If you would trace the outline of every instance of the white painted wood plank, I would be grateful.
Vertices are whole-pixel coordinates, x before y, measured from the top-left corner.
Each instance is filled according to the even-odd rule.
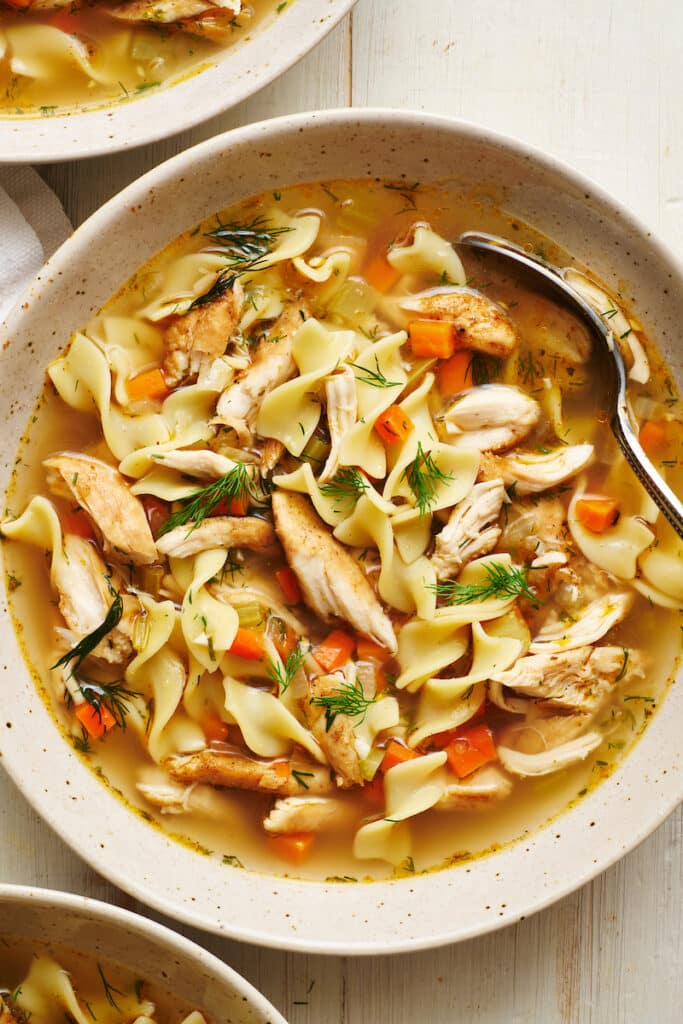
[[[459,116],[526,139],[577,166],[636,210],[683,252],[683,106],[679,101],[683,76],[679,52],[683,23],[683,7],[664,0],[574,0],[569,4],[504,0],[419,0],[360,0],[353,17],[352,51],[348,21],[299,66],[246,104],[190,133],[132,154],[43,170],[77,222],[136,175],[192,142],[246,121],[293,111],[348,103],[416,108]],[[639,1024],[651,1021],[668,1024],[681,1021],[683,942],[683,814],[679,810],[648,842],[593,883],[547,911],[502,932],[438,951],[374,960],[348,960],[281,954],[193,934],[264,990],[294,1024],[452,1024]],[[78,891],[130,905],[131,901],[89,870],[41,823],[0,772],[0,878]]]

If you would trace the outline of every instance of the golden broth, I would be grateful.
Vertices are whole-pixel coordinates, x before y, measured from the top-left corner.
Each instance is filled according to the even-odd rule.
[[[679,615],[636,594],[631,613],[605,637],[610,644],[645,653],[644,676],[628,680],[596,718],[605,740],[584,762],[540,778],[516,778],[512,795],[488,811],[448,813],[429,809],[412,825],[413,847],[410,857],[394,869],[379,861],[360,861],[352,855],[354,828],[320,835],[306,861],[293,867],[282,858],[260,824],[272,801],[258,794],[208,788],[197,801],[194,813],[163,814],[141,798],[135,784],[156,772],[133,729],[113,731],[104,742],[90,743],[85,753],[79,736],[71,738],[91,766],[137,811],[168,833],[232,867],[317,879],[351,881],[404,875],[462,862],[528,835],[584,795],[619,764],[665,696],[680,650]],[[478,371],[489,381],[516,385],[540,399],[544,412],[528,443],[542,451],[554,435],[543,395],[555,380],[562,386],[564,443],[594,442],[598,460],[587,472],[588,491],[597,490],[618,473],[623,514],[638,514],[644,498],[628,472],[614,469],[619,460],[616,445],[606,425],[599,382],[590,379],[590,361],[577,370],[557,358],[548,342],[552,337],[573,338],[581,329],[571,316],[490,261],[465,254],[468,284],[506,307],[522,338],[521,348],[506,360],[482,360]],[[428,221],[444,238],[453,239],[469,228],[502,234],[562,265],[572,261],[549,241],[482,200],[448,201],[438,189],[341,181],[288,189],[248,201],[220,215],[219,222],[251,223],[275,205],[289,215],[314,210],[323,216],[316,251],[339,245],[351,247],[364,267],[414,223]],[[49,558],[33,549],[5,543],[11,606],[31,668],[67,735],[73,731],[73,715],[55,700],[54,682],[48,669],[55,656],[53,629],[60,621],[48,584]],[[99,418],[74,414],[48,386],[40,402],[23,446],[8,504],[16,515],[33,495],[45,491],[43,458],[57,450],[93,450],[102,440]],[[104,308],[105,315],[130,316],[154,299],[168,268],[184,254],[200,251],[207,243],[201,231],[193,229],[144,267]],[[632,385],[632,398],[678,413],[678,400],[665,367],[650,344],[646,344],[653,370],[649,385]],[[666,451],[660,455],[672,486],[681,488],[680,425],[672,422]],[[361,791],[342,794],[358,822],[378,814]],[[309,614],[305,620],[312,642],[319,642],[327,630]],[[417,699],[402,690],[400,700],[404,714],[411,716]],[[572,484],[557,491],[566,507]],[[501,713],[491,717],[493,731],[502,729]],[[216,226],[215,217],[202,226],[204,232]],[[421,288],[439,282],[422,280]],[[532,625],[536,612],[526,610]]]
[[[212,66],[226,47],[245,41],[261,29],[277,8],[274,0],[256,0],[253,4],[245,4],[243,12],[231,25],[229,42],[217,43],[182,30],[175,24],[126,23],[114,20],[95,3],[35,12],[11,10],[0,5],[0,53],[6,37],[9,52],[0,59],[0,117],[49,116],[75,109],[129,101]],[[57,57],[58,40],[31,36],[32,30],[42,32],[45,27],[63,31],[66,38],[74,37],[83,44],[90,67],[84,67],[73,57]],[[16,73],[9,64],[14,46],[19,56],[42,57],[50,62],[43,73],[32,76]]]

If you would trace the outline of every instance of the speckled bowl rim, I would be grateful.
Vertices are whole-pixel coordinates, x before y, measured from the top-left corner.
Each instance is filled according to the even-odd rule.
[[[357,0],[296,0],[290,8],[272,17],[251,38],[236,42],[212,60],[212,66],[187,78],[119,104],[103,105],[91,110],[76,111],[36,118],[16,119],[0,117],[0,164],[62,162],[124,151],[178,134],[230,109],[268,85],[300,60],[321,41],[352,8]],[[173,120],[169,119],[169,105],[173,106]]]
[[[114,930],[136,936],[149,946],[182,960],[184,967],[189,966],[198,977],[202,973],[224,989],[238,994],[250,1008],[269,1020],[269,1024],[287,1024],[286,1020],[256,988],[227,964],[192,941],[167,927],[141,915],[85,896],[39,887],[0,883],[0,937],[3,929],[2,909],[10,905],[25,907],[29,906],[50,915],[69,913],[90,923],[95,922],[105,930]],[[139,965],[128,962],[120,965],[135,970]]]
[[[67,802],[59,806],[59,781],[40,777],[40,750],[21,750],[20,729],[2,730],[5,766],[34,807],[74,850],[104,876],[153,908],[191,925],[248,942],[303,952],[364,955],[415,951],[481,935],[537,912],[594,878],[645,839],[683,801],[681,747],[675,723],[683,718],[683,687],[673,686],[666,700],[666,714],[659,713],[616,773],[552,824],[494,854],[455,868],[399,880],[353,885],[306,882],[232,869],[206,899],[198,896],[192,868],[208,864],[180,846],[137,819],[112,796],[106,801],[108,814],[119,823],[127,813],[126,834],[136,843],[138,874],[143,846],[156,853],[153,882],[134,876],[104,844],[104,818],[99,833],[72,833],[80,821]],[[677,286],[670,292],[683,294],[683,267],[677,257],[638,220],[598,186],[559,161],[522,142],[469,123],[421,112],[363,109],[342,109],[293,115],[246,126],[207,141],[167,161],[125,189],[87,220],[48,263],[8,322],[9,346],[29,337],[28,324],[48,316],[51,289],[59,296],[60,278],[76,282],[84,254],[117,218],[150,218],[163,190],[172,185],[187,190],[187,178],[206,160],[214,168],[221,155],[272,154],[279,144],[298,144],[297,159],[307,146],[319,145],[318,159],[335,138],[339,177],[345,176],[344,154],[362,139],[372,143],[384,132],[395,145],[381,159],[393,161],[401,139],[417,138],[493,149],[500,159],[514,160],[590,202],[603,217],[612,218],[640,244],[639,259]],[[52,722],[26,671],[22,683],[6,689],[7,713],[25,714],[28,701],[34,730],[39,720]],[[85,794],[101,786],[52,727],[60,764]],[[17,649],[16,637],[6,621],[0,621],[0,649]],[[368,156],[368,174],[376,173],[378,157]],[[187,868],[187,879],[173,872],[178,865]],[[332,177],[310,173],[299,181]],[[188,194],[185,203],[191,206],[200,201]],[[111,281],[110,295],[124,278]],[[164,883],[156,881],[163,863]],[[199,219],[188,214],[188,228]],[[395,179],[401,165],[397,156]]]

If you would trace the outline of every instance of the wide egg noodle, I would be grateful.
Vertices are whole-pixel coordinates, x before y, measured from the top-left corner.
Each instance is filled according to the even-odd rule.
[[[328,284],[333,278],[335,286],[334,290],[321,291],[316,298],[324,306],[344,284],[348,275],[352,257],[348,250],[336,249],[324,254],[310,257],[307,261],[300,257],[294,258],[292,262],[297,271],[303,276],[315,284]]]
[[[306,749],[319,763],[326,763],[326,759],[319,745],[313,736],[284,705],[280,700],[267,690],[245,684],[227,675],[224,681],[225,691],[225,708],[237,723],[248,747],[257,755],[271,758],[283,756],[289,753],[293,742]]]
[[[445,620],[462,625],[495,619],[508,612],[516,599],[514,595],[509,597],[493,597],[478,601],[468,601],[461,604],[450,604],[437,609],[434,617],[438,620]],[[481,586],[489,583],[489,576],[486,570],[487,564],[494,564],[509,571],[512,565],[512,559],[509,553],[495,553],[474,560],[464,567],[456,580],[462,586]]]
[[[412,274],[429,274],[434,276],[436,282],[443,282],[463,286],[467,284],[467,277],[461,261],[450,243],[428,227],[419,225],[415,230],[412,244],[407,246],[394,246],[387,254],[387,261],[403,275]]]
[[[168,266],[155,272],[156,287],[154,299],[137,312],[139,317],[154,322],[161,321],[172,315],[180,315],[188,312],[193,302],[208,291],[212,287],[220,273],[226,269],[226,258],[214,252],[203,252],[187,254],[174,259]]]
[[[100,1024],[123,1024],[141,1017],[154,1019],[155,1007],[151,1001],[138,999],[135,994],[116,991],[115,1003],[107,1000],[105,993],[89,995],[87,1010],[83,1009],[72,983],[69,973],[50,957],[38,955],[32,959],[29,972],[16,991],[16,1002],[28,1020],[54,1020],[55,1007],[59,1007],[64,1017],[78,1024],[93,1024],[94,1019]]]
[[[621,579],[630,580],[636,576],[638,559],[650,546],[655,538],[653,532],[635,516],[620,515],[617,523],[600,533],[596,533],[587,529],[578,518],[576,507],[578,501],[588,497],[581,484],[573,494],[566,519],[575,544],[588,561]]]
[[[478,622],[472,625],[473,658],[469,672],[463,677],[429,679],[421,689],[415,729],[409,736],[409,745],[417,746],[430,736],[453,729],[467,721],[478,711],[485,696],[484,684],[492,674],[508,669],[521,655],[523,647],[522,641],[516,638],[489,636]]]
[[[401,364],[399,351],[408,338],[405,332],[398,332],[366,345],[355,362],[358,421],[341,442],[338,462],[342,466],[353,466],[361,468],[372,478],[381,479],[386,475],[387,461],[385,447],[373,426],[380,414],[396,401],[407,381],[407,375]],[[389,384],[380,388],[368,382],[374,374],[382,375]]]
[[[383,818],[363,825],[357,832],[354,838],[353,849],[353,856],[359,860],[375,859],[384,861],[396,867],[405,862],[411,853],[412,845],[410,826],[405,821],[395,822]]]
[[[184,594],[181,612],[182,631],[190,653],[205,670],[212,671],[217,669],[222,657],[233,643],[239,623],[238,614],[232,606],[216,599],[207,589],[207,584],[219,575],[225,562],[226,552],[222,549],[210,549],[201,552],[192,558],[183,559],[171,558],[170,563],[172,573]]]
[[[398,725],[400,720],[400,707],[395,697],[384,697],[371,704],[361,721],[353,723],[356,751],[361,759],[366,758],[378,734],[386,729],[390,729]]]
[[[107,316],[98,318],[89,325],[83,333],[100,348],[106,357],[114,378],[114,394],[116,402],[121,406],[127,406],[130,401],[126,385],[128,379],[146,368],[160,363],[163,353],[163,334],[159,329],[135,317]]]
[[[76,67],[86,77],[102,85],[114,85],[129,70],[130,58],[121,64],[116,60],[123,40],[129,47],[131,36],[130,30],[123,30],[116,33],[117,39],[112,40],[113,48],[107,47],[111,56],[106,60],[92,60],[87,46],[76,36],[49,25],[29,24],[5,27],[4,36],[11,72],[16,75],[42,81],[57,81],[71,74]]]
[[[172,502],[186,499],[196,492],[199,486],[196,481],[189,481],[177,471],[160,466],[153,469],[130,486],[131,493],[135,495],[152,495],[168,502]]]
[[[405,469],[416,458],[419,444],[425,453],[429,453],[436,444],[438,439],[428,402],[428,397],[434,382],[434,375],[428,372],[422,382],[408,397],[398,404],[402,411],[412,423],[413,427],[403,441],[391,447],[387,455],[389,472],[383,489],[383,496],[387,501],[399,496],[414,502],[414,496],[405,478]]]
[[[91,414],[97,410],[99,414],[106,443],[116,458],[120,460],[142,448],[168,441],[170,433],[166,419],[160,414],[151,413],[133,417],[125,415],[111,401],[112,382],[110,369],[106,357],[92,341],[82,334],[76,334],[66,354],[55,360],[48,368],[48,374],[63,401],[77,411]]]
[[[278,488],[304,494],[308,494],[317,513],[329,525],[335,527],[352,513],[354,505],[354,495],[333,497],[324,493],[314,476],[310,463],[305,462],[292,473],[275,475],[272,481]],[[389,516],[394,509],[387,502],[383,507],[385,511]],[[369,487],[369,483],[361,472],[360,476]]]
[[[282,442],[291,454],[299,456],[312,436],[322,413],[321,399],[319,393],[324,377],[354,352],[356,337],[353,331],[330,330],[322,323],[313,318],[308,318],[297,331],[292,342],[292,355],[300,374],[275,388],[262,400],[256,423],[257,432],[263,437],[274,438]]]
[[[4,521],[1,529],[2,535],[10,539],[22,541],[51,553],[51,563],[50,576],[53,587],[55,575],[60,559],[63,564],[66,558],[63,548],[63,535],[60,520],[52,502],[41,496],[34,496],[22,514],[14,520]]]
[[[639,565],[644,581],[653,587],[656,591],[661,592],[673,599],[679,606],[683,605],[683,544],[668,522],[662,521],[658,536],[659,543],[640,557]]]
[[[427,557],[420,557],[409,565],[403,561],[394,542],[390,515],[386,512],[386,503],[372,490],[363,494],[358,501],[352,514],[334,530],[334,536],[347,546],[360,548],[375,547],[379,550],[381,565],[377,584],[380,596],[387,604],[407,614],[417,613],[421,618],[432,618],[436,601],[433,587],[436,582],[435,570]]]
[[[470,636],[469,629],[458,624],[453,624],[447,620],[428,620],[416,619],[405,624],[399,631],[397,659],[401,670],[395,684],[398,689],[415,688],[445,667],[455,662],[467,652]]]

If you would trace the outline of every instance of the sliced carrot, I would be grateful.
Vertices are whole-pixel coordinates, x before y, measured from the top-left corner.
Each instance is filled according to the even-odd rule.
[[[463,728],[468,729],[471,723],[482,717],[486,710],[487,704],[486,698],[484,698],[479,707],[472,717],[468,721],[467,726],[453,729],[433,734],[429,739],[429,743],[430,747],[439,750],[445,749],[460,735]]]
[[[453,326],[450,322],[435,320],[418,320],[409,322],[408,329],[409,338],[413,355],[421,357],[434,357],[442,359],[447,359],[453,355],[456,345],[456,339]]]
[[[361,792],[363,797],[376,806],[384,806],[385,800],[384,779],[382,773],[378,771],[370,782],[366,782],[363,787]]]
[[[296,649],[299,639],[298,634],[294,628],[286,623],[281,619],[270,620],[272,624],[268,630],[268,634],[271,638],[275,647],[284,663],[288,656]]]
[[[295,864],[301,863],[310,853],[315,840],[315,833],[305,832],[299,832],[275,836],[271,839],[271,843],[275,851],[283,858]]]
[[[640,429],[638,437],[641,445],[647,454],[652,455],[659,453],[666,446],[666,432],[664,424],[660,421],[645,421]]]
[[[81,724],[86,730],[90,737],[94,739],[100,739],[109,731],[115,727],[116,723],[115,719],[111,713],[105,706],[101,704],[96,709],[90,702],[85,702],[77,706],[75,713],[77,718]]]
[[[227,742],[229,735],[229,725],[216,715],[208,714],[202,721],[201,725],[207,742]]]
[[[619,517],[619,508],[616,502],[608,498],[588,498],[577,500],[575,507],[577,518],[584,527],[594,533],[600,533],[604,532],[616,523]]]
[[[385,254],[380,254],[370,261],[364,270],[364,277],[368,284],[377,291],[383,294],[389,291],[397,281],[401,274],[388,262]]]
[[[64,533],[74,534],[88,540],[96,540],[95,533],[91,522],[88,516],[82,508],[78,507],[62,514],[61,519],[62,529]]]
[[[160,368],[153,368],[128,379],[126,386],[129,398],[133,401],[140,401],[146,399],[163,399],[171,392]]]
[[[355,647],[355,639],[341,630],[334,630],[314,651],[315,659],[325,671],[330,672],[340,668],[352,657]]]
[[[421,756],[418,752],[405,746],[405,745],[394,739],[392,739],[387,746],[385,754],[381,764],[381,770],[385,773],[397,765]]]
[[[282,592],[286,602],[290,605],[295,605],[302,602],[302,596],[297,577],[293,570],[289,567],[285,567],[275,571],[275,576]]]
[[[83,30],[81,18],[67,10],[60,10],[50,17],[49,24],[67,34],[75,34]],[[21,3],[20,6],[27,6],[28,4]],[[29,5],[32,0],[28,0]]]
[[[264,656],[264,643],[263,634],[255,630],[242,627],[238,627],[235,637],[229,651],[232,654],[250,660],[261,660]]]
[[[364,636],[359,636],[356,643],[356,653],[359,660],[374,660],[383,663],[387,662],[392,656],[388,650],[375,642]]]
[[[497,759],[497,754],[491,730],[485,723],[476,726],[458,729],[456,736],[446,748],[448,762],[451,769],[459,778],[465,777],[484,765]]]
[[[386,445],[392,445],[400,442],[407,438],[414,428],[413,422],[398,405],[391,405],[379,416],[374,425],[376,430]]]
[[[277,761],[273,763],[273,768],[276,774],[282,779],[289,779],[291,771],[289,761]]]
[[[169,518],[170,512],[168,504],[164,501],[152,495],[144,495],[142,498],[142,503],[149,526],[153,536],[156,539]]]
[[[245,516],[249,510],[250,500],[248,495],[241,496],[229,499],[224,499],[215,506],[211,514],[213,516]]]
[[[438,366],[437,373],[438,386],[442,395],[447,396],[454,395],[473,386],[472,375],[472,353],[466,349],[457,352]]]

